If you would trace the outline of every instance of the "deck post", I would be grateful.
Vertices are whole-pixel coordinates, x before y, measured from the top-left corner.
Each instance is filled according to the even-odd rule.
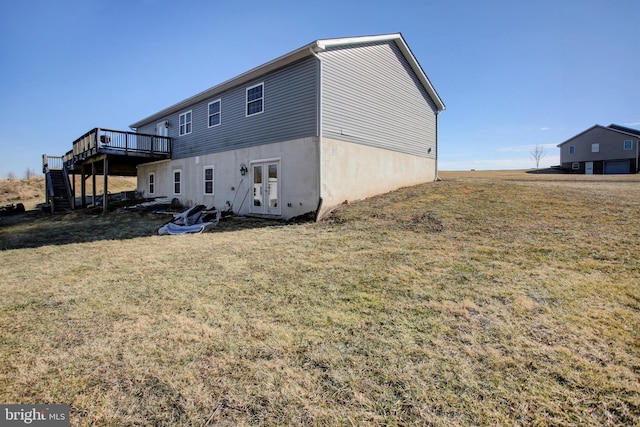
[[[95,166],[95,162],[92,162],[91,165],[92,185],[92,204],[95,208],[96,200],[96,185]]]
[[[107,214],[108,210],[108,156],[105,156],[104,160],[103,169],[103,214]]]
[[[72,209],[74,210],[77,208],[76,205],[76,182],[76,176],[75,172],[71,174],[72,178],[73,196],[73,205]]]
[[[86,208],[86,185],[85,168],[85,164],[82,164],[81,167],[81,208],[84,209]]]

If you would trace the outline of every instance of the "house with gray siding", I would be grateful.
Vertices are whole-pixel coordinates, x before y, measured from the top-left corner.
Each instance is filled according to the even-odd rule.
[[[74,148],[61,161],[65,170],[82,176],[83,196],[85,179],[101,172],[106,177],[114,167],[129,166],[120,170],[136,174],[138,191],[148,197],[176,198],[186,206],[200,204],[244,215],[271,216],[286,219],[309,213],[319,218],[346,200],[357,200],[403,187],[435,180],[437,176],[438,140],[438,115],[446,107],[400,33],[383,35],[318,40],[172,105],[130,125],[134,133],[96,128],[74,142]],[[43,164],[50,168],[55,158],[43,155]]]
[[[618,125],[612,124],[608,126],[595,125],[558,145],[560,149],[560,160],[562,168],[573,173],[586,174],[619,174],[638,173],[640,130],[630,128]]]

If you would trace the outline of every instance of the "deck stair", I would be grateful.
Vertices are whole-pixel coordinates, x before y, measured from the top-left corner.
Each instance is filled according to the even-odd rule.
[[[73,209],[72,200],[72,192],[68,174],[64,165],[56,158],[49,157],[43,171],[46,178],[46,190],[47,204],[50,208],[52,213],[63,212],[68,211]]]
[[[52,199],[53,211],[56,212],[71,210],[72,208],[69,198],[69,181],[62,170],[51,170],[49,174],[53,190]]]

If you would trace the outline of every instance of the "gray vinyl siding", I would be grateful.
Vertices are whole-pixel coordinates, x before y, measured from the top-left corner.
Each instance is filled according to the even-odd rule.
[[[332,48],[320,53],[322,64],[322,132],[324,137],[388,149],[419,156],[436,158],[436,106],[394,42],[379,43]]]
[[[155,134],[156,123],[166,120],[170,122],[169,135],[172,139],[172,159],[185,158],[258,145],[313,136],[317,136],[317,61],[313,58],[307,58],[225,92],[213,95],[208,99],[170,115],[138,128],[138,132]],[[263,83],[263,113],[246,117],[246,88]],[[208,128],[208,104],[216,99],[221,99],[221,125]],[[179,136],[179,115],[192,109],[192,134]]]
[[[638,141],[640,138],[613,130],[602,127],[594,127],[565,142],[560,146],[561,162],[569,165],[574,162],[635,159]],[[632,140],[632,150],[624,150],[624,140]],[[595,143],[599,143],[599,152],[593,153],[591,145]],[[572,155],[569,150],[572,145],[575,151]]]

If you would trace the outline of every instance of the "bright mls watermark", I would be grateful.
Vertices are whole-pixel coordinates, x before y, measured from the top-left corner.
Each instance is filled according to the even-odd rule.
[[[26,425],[46,427],[69,427],[69,405],[31,405],[9,404],[2,404],[0,407],[0,426],[13,426]]]

